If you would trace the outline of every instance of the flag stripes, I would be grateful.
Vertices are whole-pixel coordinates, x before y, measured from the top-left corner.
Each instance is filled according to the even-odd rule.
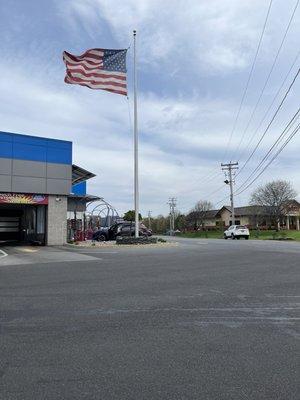
[[[65,51],[63,54],[63,60],[66,66],[66,73],[65,82],[69,84],[77,84],[94,89],[106,90],[117,94],[127,95],[126,68],[126,50],[91,49],[79,56],[75,56]]]

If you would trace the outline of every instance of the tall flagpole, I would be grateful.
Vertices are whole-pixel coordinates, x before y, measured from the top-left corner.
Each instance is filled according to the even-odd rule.
[[[134,56],[134,197],[135,219],[135,237],[138,238],[139,236],[139,193],[138,170],[138,138],[137,115],[137,79],[136,56],[136,29],[133,32]]]

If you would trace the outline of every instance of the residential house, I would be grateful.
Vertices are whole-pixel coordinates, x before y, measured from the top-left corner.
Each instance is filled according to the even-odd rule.
[[[217,210],[211,210],[199,212],[195,211],[189,213],[188,218],[190,222],[190,227],[197,229],[213,229],[227,227],[232,224],[231,211],[231,206],[224,206]],[[251,205],[253,206],[235,207],[235,225],[246,225],[252,228],[258,227],[274,227],[274,221],[272,221],[266,207]],[[300,230],[300,204],[295,200],[288,204],[284,219],[281,223],[281,227],[288,230],[293,229]]]

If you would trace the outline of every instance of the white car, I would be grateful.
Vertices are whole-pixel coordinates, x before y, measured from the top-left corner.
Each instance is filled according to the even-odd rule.
[[[224,239],[229,239],[227,238],[235,239],[246,238],[244,239],[248,240],[250,235],[249,230],[246,226],[242,225],[232,225],[225,231],[224,232]]]

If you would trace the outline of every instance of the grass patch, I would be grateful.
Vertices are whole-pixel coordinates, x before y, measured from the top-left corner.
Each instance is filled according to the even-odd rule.
[[[293,231],[295,230],[285,231],[283,230],[278,232],[274,230],[262,231],[254,230],[250,230],[250,239],[263,240],[291,240],[300,241],[300,231]],[[191,232],[182,233],[175,236],[187,238],[197,238],[218,239],[223,239],[223,231],[209,231],[205,232],[201,231]]]
[[[250,238],[254,239],[267,240],[293,240],[300,241],[300,231],[296,231],[292,230],[288,231],[283,230],[278,232],[273,230],[267,231],[254,231],[254,230],[250,232]]]
[[[223,238],[223,231],[199,231],[195,232],[189,232],[177,234],[175,235],[179,237],[192,238],[204,238],[215,239],[219,239]]]

